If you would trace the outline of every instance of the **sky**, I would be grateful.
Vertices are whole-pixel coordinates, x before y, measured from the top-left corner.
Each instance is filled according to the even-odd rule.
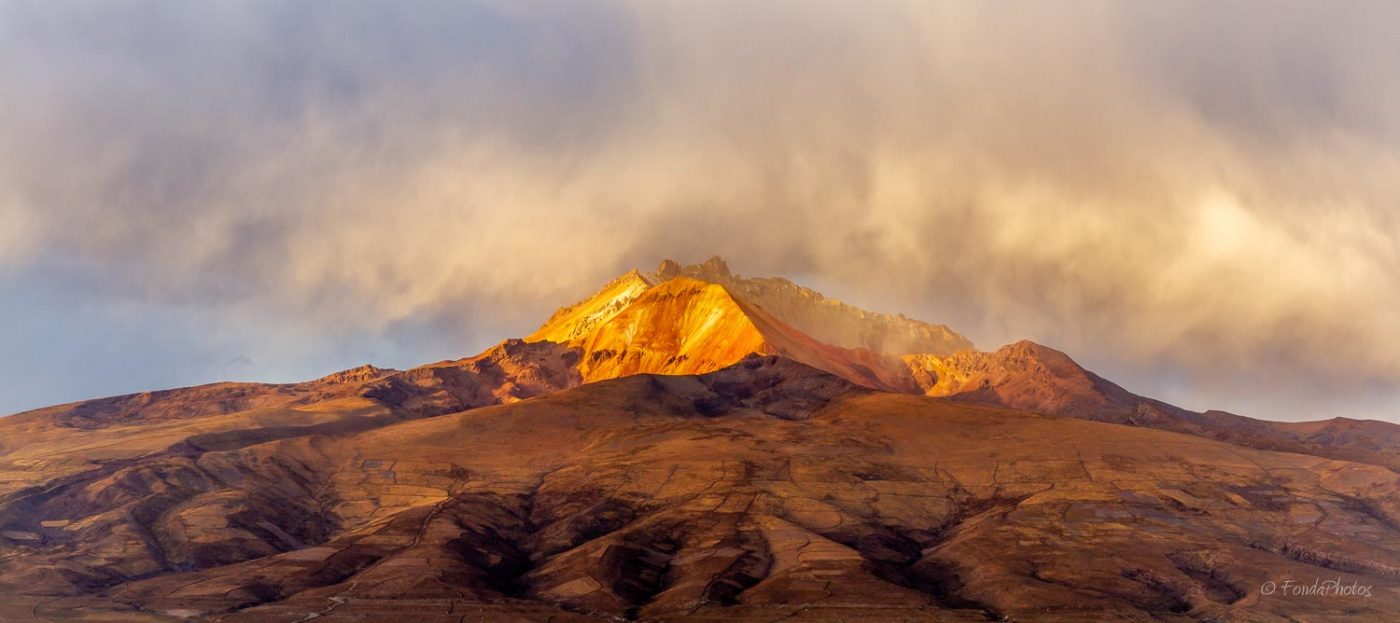
[[[1192,2],[670,1],[232,2],[0,0],[0,414],[84,398],[222,380],[299,381],[363,363],[402,367],[473,354],[504,338],[529,333],[555,308],[581,298],[626,269],[721,255],[744,276],[786,276],[861,306],[948,324],[986,350],[1025,337],[1060,349],[1128,389],[1194,409],[1216,408],[1267,419],[1374,418],[1400,422],[1400,2]]]

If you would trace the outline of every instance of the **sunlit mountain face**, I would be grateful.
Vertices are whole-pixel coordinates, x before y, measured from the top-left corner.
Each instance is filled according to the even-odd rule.
[[[1400,606],[1400,425],[1345,419],[1292,424],[1180,408],[1129,391],[1081,367],[1067,354],[1026,340],[983,351],[946,326],[861,310],[781,278],[745,278],[714,257],[696,266],[665,260],[655,272],[628,271],[582,301],[561,308],[530,336],[504,341],[478,355],[400,370],[363,366],[294,384],[223,383],[92,400],[22,413],[0,420],[0,616],[20,620],[386,621],[469,614],[483,620],[1025,620],[1385,620]],[[1317,576],[1332,589],[1278,594],[1281,582]]]

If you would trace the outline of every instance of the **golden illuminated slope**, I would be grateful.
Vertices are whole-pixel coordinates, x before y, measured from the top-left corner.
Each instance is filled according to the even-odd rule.
[[[723,259],[715,257],[702,264],[683,266],[672,260],[664,260],[650,280],[633,270],[615,280],[590,297],[558,311],[538,330],[525,339],[531,342],[542,341],[567,342],[580,338],[618,313],[653,285],[679,278],[687,278],[725,287],[735,301],[757,308],[819,342],[854,351],[862,349],[887,355],[924,354],[945,355],[972,348],[972,343],[946,326],[919,321],[900,315],[874,313],[851,306],[782,278],[747,278],[731,273]]]
[[[973,343],[944,325],[928,323],[897,314],[882,314],[854,307],[783,278],[748,278],[732,273],[724,259],[713,257],[701,264],[683,265],[669,259],[662,261],[654,277],[659,282],[682,276],[722,285],[741,300],[762,308],[785,323],[824,343],[849,349],[863,349],[891,355],[920,354],[946,355],[973,348]]]
[[[642,373],[669,374],[705,373],[730,365],[750,353],[781,354],[871,387],[908,392],[921,392],[904,363],[892,355],[917,344],[939,354],[965,348],[971,344],[944,327],[858,310],[783,280],[743,279],[730,274],[722,260],[715,258],[703,265],[682,267],[667,259],[652,281],[633,270],[612,281],[590,297],[560,310],[525,340],[529,342],[555,342],[577,350],[581,356],[578,367],[585,382]]]
[[[573,305],[560,309],[536,331],[524,339],[529,342],[546,341],[565,343],[587,334],[590,330],[614,316],[649,288],[651,284],[634,269],[609,283],[591,297]]]
[[[825,344],[796,329],[758,307],[732,295],[724,286],[679,276],[647,290],[619,312],[570,344],[583,350],[579,368],[585,382],[643,373],[676,375],[704,373],[730,366],[752,353],[782,355],[871,387],[903,391],[918,391],[900,360],[859,348],[854,350]]]
[[[647,290],[619,312],[570,344],[582,348],[584,355],[579,367],[586,382],[641,373],[688,374],[710,372],[734,363],[750,353],[775,354],[775,350],[749,317],[723,287],[685,278],[671,280]]]

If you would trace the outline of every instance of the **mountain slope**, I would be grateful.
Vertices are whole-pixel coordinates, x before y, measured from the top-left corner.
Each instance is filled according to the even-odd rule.
[[[123,614],[126,620],[165,620],[165,613],[214,621],[389,620],[450,615],[503,620],[1019,620],[1384,620],[1400,600],[1400,475],[1373,466],[1256,450],[1169,432],[1042,416],[868,390],[791,361],[767,356],[701,376],[640,375],[589,384],[523,401],[405,422],[359,433],[286,439],[232,450],[150,456],[103,474],[69,479],[52,491],[0,504],[4,531],[38,536],[0,555],[0,614],[66,620]],[[1372,598],[1260,596],[1263,581],[1318,576],[1374,587]]]
[[[646,291],[590,331],[568,343],[581,350],[579,369],[586,382],[644,373],[659,374],[693,374],[713,371],[736,363],[749,354],[780,354],[866,386],[896,391],[912,391],[914,387],[898,368],[898,359],[864,351],[852,350],[821,343],[758,307],[734,296],[725,286],[677,276]]]
[[[967,348],[948,355],[910,354],[897,358],[865,348],[844,348],[816,339],[730,288],[764,292],[771,283],[807,308],[824,309],[832,302],[783,280],[746,279],[733,276],[717,257],[704,264],[684,267],[665,261],[658,275],[671,277],[655,285],[635,270],[621,276],[590,298],[560,310],[527,340],[509,340],[479,355],[400,372],[364,366],[305,383],[279,385],[228,383],[94,400],[37,410],[0,420],[0,495],[109,460],[123,460],[186,442],[222,445],[243,445],[312,431],[373,426],[380,422],[435,415],[540,395],[584,383],[638,373],[676,374],[705,373],[731,364],[752,352],[784,355],[868,387],[906,393],[922,393],[957,401],[1183,432],[1255,448],[1289,451],[1400,468],[1400,427],[1388,423],[1339,420],[1312,425],[1271,423],[1216,411],[1197,413],[1136,395],[1080,367],[1065,354],[1025,340],[988,353]],[[709,281],[678,277],[675,273],[697,274]]]
[[[685,374],[712,371],[730,365],[752,352],[773,353],[779,349],[723,287],[687,279],[674,279],[646,291],[617,313],[571,343],[582,349],[581,373],[588,380],[599,380],[641,373]]]
[[[904,316],[869,312],[824,296],[817,292],[781,278],[744,278],[731,272],[726,262],[717,256],[697,265],[682,265],[669,259],[662,262],[653,278],[660,283],[678,277],[685,277],[722,285],[737,296],[766,311],[782,321],[824,343],[848,349],[863,349],[890,355],[917,353],[944,355],[972,348],[972,343],[946,326],[917,321]]]
[[[1400,470],[1400,427],[1379,421],[1354,426],[1341,419],[1324,431],[1303,432],[1300,428],[1213,411],[1195,412],[1134,394],[1082,367],[1062,352],[1025,340],[991,351],[979,351],[944,327],[858,310],[781,279],[752,279],[734,275],[722,259],[715,257],[702,264],[684,266],[666,259],[650,280],[634,270],[613,281],[594,296],[559,312],[529,339],[559,338],[580,349],[584,377],[590,381],[637,373],[685,374],[706,372],[727,365],[751,352],[783,354],[869,387],[941,397],[956,401],[1183,432],[1255,448],[1281,450],[1373,463]],[[697,281],[720,286],[709,299],[677,303],[671,295],[652,297],[691,307],[689,312],[648,301],[607,330],[587,338],[657,287],[669,293],[670,284]],[[897,359],[879,351],[903,352],[891,344],[918,344],[934,351],[905,353]],[[685,337],[695,332],[732,331],[727,338]],[[735,322],[686,324],[707,314]],[[640,336],[645,343],[635,347],[626,346],[627,335]],[[735,347],[736,338],[748,342]]]
[[[576,304],[560,308],[538,329],[524,339],[531,342],[546,341],[565,343],[580,338],[627,307],[630,303],[652,286],[638,271],[632,270],[609,283],[592,296]]]
[[[1258,420],[1219,411],[1195,412],[1134,394],[1078,365],[1065,353],[1024,340],[991,352],[965,351],[948,356],[914,355],[903,358],[925,394],[961,402],[996,406],[1041,413],[1154,428],[1196,435],[1253,448],[1300,453],[1381,465],[1400,471],[1400,426],[1377,421],[1333,420],[1327,422],[1291,424]]]
[[[1024,340],[991,352],[965,351],[944,357],[929,355],[912,355],[904,358],[928,395],[954,398],[961,401],[1059,415],[1073,415],[1090,419],[1112,419],[1120,413],[1134,410],[1136,397],[1086,371],[1062,352]]]
[[[280,385],[241,383],[224,383],[99,399],[40,409],[0,419],[0,500],[28,488],[42,487],[59,478],[169,450],[229,449],[304,435],[362,430],[398,421],[513,401],[576,386],[582,382],[576,370],[577,352],[550,342],[532,344],[510,339],[477,356],[400,371],[363,366],[302,383]]]
[[[845,318],[830,325],[844,332],[858,327],[867,340],[889,340],[890,319],[839,305],[783,280],[746,279],[732,275],[724,261],[716,257],[701,265],[681,266],[667,259],[655,275],[656,285],[632,270],[591,298],[561,311],[535,335],[573,336],[567,345],[580,350],[580,372],[587,382],[640,373],[673,374],[707,373],[733,363],[749,353],[784,355],[868,387],[904,393],[920,393],[962,402],[1189,433],[1253,448],[1289,451],[1400,468],[1400,427],[1379,422],[1369,423],[1370,434],[1345,433],[1341,423],[1329,431],[1305,436],[1283,426],[1221,412],[1195,412],[1137,395],[1081,367],[1065,353],[1025,340],[986,353],[966,347],[948,354],[916,353],[897,358],[866,348],[843,348],[817,338],[784,319]],[[788,310],[784,317],[773,312],[771,304]]]
[[[680,278],[654,287],[634,270],[609,284],[598,295],[559,312],[529,340],[509,340],[477,356],[399,371],[363,366],[304,383],[286,384],[225,383],[99,399],[31,411],[0,420],[0,496],[115,460],[126,460],[177,446],[236,447],[304,434],[366,428],[396,421],[515,401],[594,381],[639,373],[683,374],[713,371],[733,364],[751,353],[784,354],[870,387],[903,391],[916,389],[899,372],[897,360],[865,351],[851,351],[818,342],[753,306],[735,299],[723,286]]]

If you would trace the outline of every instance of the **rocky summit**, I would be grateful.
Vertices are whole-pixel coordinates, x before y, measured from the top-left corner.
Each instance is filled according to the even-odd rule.
[[[781,278],[743,278],[717,258],[689,267],[667,259],[654,273],[628,272],[584,300],[561,309],[535,332],[473,356],[400,371],[366,366],[295,384],[226,383],[93,400],[0,418],[0,621],[885,621],[1384,621],[1400,614],[1400,427],[1375,421],[1269,422],[1217,411],[1195,412],[1134,394],[1080,366],[1065,353],[1026,340],[985,352],[945,326],[857,309]]]

